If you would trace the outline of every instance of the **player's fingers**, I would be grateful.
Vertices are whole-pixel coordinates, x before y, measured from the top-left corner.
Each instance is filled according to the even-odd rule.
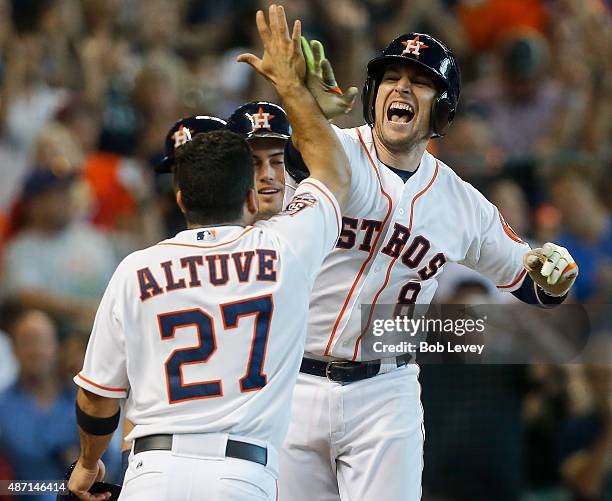
[[[111,497],[111,493],[109,492],[94,494],[92,494],[87,491],[76,491],[72,493],[74,493],[80,500],[85,501],[105,501]]]
[[[289,34],[289,30],[285,13],[284,7],[280,4],[277,8],[277,22],[278,26],[279,34],[283,40],[290,40]]]
[[[551,257],[553,253],[558,247],[557,245],[549,242],[548,242],[543,245],[542,250],[543,255],[547,257]]]
[[[256,14],[256,22],[257,28],[263,43],[265,49],[269,42],[271,35],[270,30],[266,21],[264,12],[262,10],[258,10]]]
[[[330,63],[327,59],[323,59],[320,63],[321,74],[323,82],[330,87],[337,87],[337,84],[333,70],[333,69]],[[316,69],[316,56],[315,58],[315,71]]]
[[[301,21],[297,19],[294,23],[293,28],[291,39],[293,47],[293,49],[296,53],[300,53],[300,46],[302,37],[301,34]]]
[[[569,280],[576,277],[577,276],[579,271],[578,267],[574,261],[572,260],[565,269],[562,273],[561,278],[563,280]]]
[[[279,33],[279,25],[277,13],[278,8],[276,4],[272,4],[269,8],[268,16],[268,20],[270,32],[272,38],[276,38]]]
[[[525,254],[523,260],[523,264],[526,270],[530,272],[533,272],[537,270],[541,267],[542,263],[546,258],[543,256],[541,247],[540,248],[532,249]]]
[[[320,62],[321,60],[325,59],[325,55],[324,48],[323,44],[320,41],[316,40],[312,40],[311,43],[312,48],[316,58],[318,58]]]
[[[301,36],[300,38],[301,44],[302,49],[307,66],[309,72],[314,72],[314,57],[312,52],[311,47],[305,37]]]
[[[539,258],[535,255],[527,255],[525,259],[525,263],[529,269],[530,271],[536,268],[540,263]]]
[[[312,40],[310,45],[311,45],[312,50],[314,58],[314,66],[316,74],[321,74],[322,68],[322,63],[325,58],[322,44],[316,40]],[[323,75],[323,80],[327,83],[325,75]]]
[[[109,492],[104,492],[106,493],[89,494],[89,501],[104,501],[111,498],[111,493]]]
[[[260,71],[260,67],[262,60],[258,57],[250,53],[244,53],[237,56],[236,62],[243,62],[248,64],[258,71]]]
[[[348,113],[352,108],[358,94],[358,89],[355,87],[349,87],[344,93],[343,97],[344,103],[347,108],[346,112]]]
[[[551,272],[548,276],[547,282],[549,285],[553,285],[557,283],[568,263],[565,258],[560,258]]]
[[[561,258],[561,253],[554,251],[546,261],[542,267],[541,274],[546,277],[550,275],[557,266]]]

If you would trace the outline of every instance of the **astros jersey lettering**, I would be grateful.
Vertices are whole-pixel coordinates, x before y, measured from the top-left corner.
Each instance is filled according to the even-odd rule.
[[[149,435],[217,432],[236,434],[269,442],[279,448],[288,425],[290,399],[301,358],[307,320],[308,301],[314,278],[324,257],[336,243],[341,223],[339,206],[331,192],[320,182],[309,178],[301,184],[286,210],[274,218],[246,227],[234,225],[190,229],[149,248],[131,254],[120,264],[110,282],[98,310],[83,369],[74,379],[77,384],[94,393],[112,398],[128,396],[128,418],[136,425],[128,440]]]
[[[500,290],[512,291],[519,288],[525,275],[522,264],[523,255],[529,248],[504,221],[497,208],[468,183],[462,180],[446,165],[427,152],[423,155],[419,167],[406,183],[377,159],[371,128],[366,125],[353,129],[334,128],[347,154],[352,170],[351,198],[344,214],[341,234],[335,249],[326,259],[316,280],[311,301],[306,353],[319,356],[330,356],[346,360],[360,360],[361,312],[359,305],[426,304],[432,300],[437,287],[437,277],[446,262],[457,262],[479,271],[496,283]]]

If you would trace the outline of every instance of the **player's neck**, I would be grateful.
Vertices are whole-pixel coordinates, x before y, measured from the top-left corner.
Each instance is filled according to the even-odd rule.
[[[378,159],[387,166],[406,171],[413,172],[419,167],[421,160],[427,146],[427,142],[418,143],[418,144],[411,148],[400,151],[394,151],[385,146],[374,134],[374,142]]]

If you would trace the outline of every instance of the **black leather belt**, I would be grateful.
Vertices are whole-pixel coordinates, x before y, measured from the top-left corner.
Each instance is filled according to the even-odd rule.
[[[365,362],[335,361],[330,362],[307,358],[303,358],[301,363],[300,372],[308,374],[327,378],[332,381],[342,383],[350,383],[373,377],[379,374],[381,366],[381,361],[379,360]],[[401,367],[406,365],[411,361],[412,357],[409,353],[396,358],[397,367]]]
[[[226,457],[236,458],[253,462],[260,464],[264,466],[267,464],[267,449],[257,445],[231,439],[228,439],[225,453]],[[152,435],[135,439],[134,447],[134,454],[155,450],[172,450],[173,435],[159,435]]]

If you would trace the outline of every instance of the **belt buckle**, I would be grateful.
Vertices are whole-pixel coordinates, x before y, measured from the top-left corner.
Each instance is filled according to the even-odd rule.
[[[341,381],[337,381],[331,378],[330,372],[333,367],[336,366],[340,367],[341,366],[345,365],[352,366],[351,362],[343,361],[331,361],[326,364],[325,372],[326,378],[330,381],[338,383],[345,384]]]

